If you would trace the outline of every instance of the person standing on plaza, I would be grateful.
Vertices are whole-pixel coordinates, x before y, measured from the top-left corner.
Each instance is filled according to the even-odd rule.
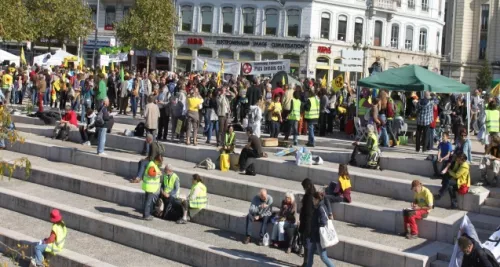
[[[136,118],[140,91],[142,87],[142,79],[140,75],[141,74],[137,74],[135,79],[133,79],[132,84],[132,89],[130,98],[132,114],[134,119]]]
[[[47,88],[47,86],[45,78],[43,75],[38,75],[38,77],[36,80],[36,87],[39,95],[38,98],[38,110],[39,112],[43,112],[44,110],[43,106],[44,96],[46,92]]]
[[[299,214],[299,227],[298,231],[300,234],[301,240],[304,247],[303,263],[302,266],[306,266],[309,252],[308,245],[309,240],[311,235],[311,223],[313,215],[314,209],[313,195],[317,192],[312,182],[309,178],[305,178],[301,184],[305,192],[302,201],[301,210]]]
[[[304,119],[306,120],[308,127],[308,141],[305,145],[309,147],[314,147],[315,140],[314,139],[314,133],[315,125],[318,123],[320,107],[320,102],[318,98],[312,91],[308,91],[306,95],[308,96],[304,106],[305,113],[304,115]]]
[[[107,80],[107,86],[108,90],[107,91],[107,96],[110,101],[110,106],[115,107],[113,108],[118,108],[117,101],[117,97],[116,78],[116,73],[113,71],[111,71]]]
[[[199,122],[199,109],[203,103],[203,99],[199,96],[196,88],[193,88],[187,100],[188,110],[186,121],[187,121],[186,140],[186,145],[190,145],[191,141],[190,139],[191,133],[191,129],[193,136],[193,143],[196,147],[197,143],[197,139]]]
[[[298,123],[300,119],[301,107],[302,103],[300,100],[300,91],[294,91],[293,94],[293,99],[291,100],[290,107],[290,111],[287,118],[289,129],[285,131],[285,140],[288,140],[288,135],[291,133],[293,136],[293,144],[294,146],[298,145]]]
[[[283,131],[285,135],[285,139],[283,140],[287,141],[290,134],[290,123],[288,120],[288,115],[290,114],[291,110],[291,103],[294,98],[293,96],[295,89],[295,84],[290,84],[286,86],[285,87],[285,92],[282,99],[282,106],[283,110],[282,117],[284,121],[284,123],[282,126]]]
[[[125,75],[124,79],[121,83],[120,87],[120,91],[119,98],[120,98],[119,102],[119,114],[127,115],[127,110],[129,99],[130,94],[132,89],[132,85],[129,80],[130,80],[130,78],[127,73],[127,75]]]
[[[320,192],[315,192],[313,195],[313,206],[314,208],[311,221],[311,231],[310,240],[308,243],[308,248],[307,263],[306,267],[312,267],[314,262],[314,254],[318,251],[321,259],[327,267],[334,267],[334,265],[328,257],[326,249],[321,247],[320,236],[320,227],[326,227],[328,223],[328,219],[327,215],[326,208],[322,202],[322,197]]]
[[[419,101],[417,105],[417,121],[416,144],[416,151],[419,152],[422,145],[422,152],[427,152],[427,141],[428,135],[427,133],[431,124],[433,120],[433,108],[434,104],[431,100],[430,92],[426,91],[424,94],[424,98]]]
[[[224,140],[224,134],[226,133],[227,129],[227,121],[229,117],[230,111],[230,104],[227,97],[226,96],[226,91],[227,87],[223,86],[218,92],[217,100],[217,112],[219,128],[219,134],[220,136],[218,137],[219,141]]]
[[[159,109],[160,113],[160,117],[158,121],[158,134],[157,139],[165,141],[167,139],[168,133],[168,127],[170,115],[170,100],[171,96],[166,85],[162,86],[161,85],[160,91],[157,97],[156,98],[156,103]]]
[[[97,107],[100,107],[104,101],[105,98],[107,98],[107,91],[106,78],[104,73],[99,73],[98,78],[99,76],[98,91],[96,97],[96,101]]]
[[[98,115],[97,113],[95,124],[96,128],[96,132],[98,139],[97,154],[102,156],[103,155],[107,155],[104,153],[106,138],[107,130],[108,126],[108,122],[111,118],[111,117],[108,111],[109,101],[106,97],[102,103],[100,107],[98,109]]]

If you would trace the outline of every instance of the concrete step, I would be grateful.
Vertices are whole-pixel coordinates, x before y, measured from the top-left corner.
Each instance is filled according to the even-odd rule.
[[[430,189],[435,193],[440,187],[440,181],[430,179],[420,176],[409,175],[405,173],[390,171],[386,171],[382,172],[351,167],[350,174],[354,188],[359,192],[363,192],[408,201],[412,201],[413,195],[408,189],[413,179],[420,179]],[[272,158],[267,159],[259,159],[255,160],[257,172],[262,175],[286,179],[287,180],[302,181],[305,177],[309,177],[317,184],[328,184],[332,179],[335,180],[337,175],[338,164],[326,162],[323,166],[297,166],[290,162]],[[218,156],[218,152],[214,150],[201,147],[187,147],[183,145],[164,143],[166,149],[165,156],[171,158],[189,162],[199,162],[209,156],[215,160]],[[144,140],[128,137],[107,135],[110,142],[106,144],[116,150],[123,150],[137,152],[142,150]],[[486,198],[488,191],[481,187],[476,187],[477,194],[468,194],[463,198],[459,197],[459,206],[466,210],[479,211],[479,204]],[[28,143],[32,143],[37,141],[47,144],[56,144],[76,148],[90,152],[92,149],[79,145],[48,139],[37,135],[29,134],[24,134],[28,139]],[[46,151],[44,147],[37,150],[29,149],[20,150],[23,148],[16,145],[11,150],[41,156],[45,156]],[[446,194],[440,201],[436,201],[436,206],[449,207],[450,203],[449,198]],[[44,132],[50,132],[49,128]],[[128,176],[128,172],[123,174]],[[32,154],[38,151],[40,153]]]
[[[433,262],[432,262],[430,266],[433,267],[447,267],[449,266],[449,262],[444,261],[440,260],[438,260]]]
[[[496,198],[488,197],[485,201],[484,205],[493,207],[500,208],[500,198]],[[490,195],[491,197],[491,193],[490,191]]]
[[[430,154],[417,153],[411,148],[402,147],[398,148],[382,148],[381,165],[382,169],[386,170],[390,170],[431,177],[433,173],[431,162],[424,159]],[[347,140],[333,140],[326,144],[310,149],[314,155],[322,156],[323,160],[338,163],[348,163],[353,147],[352,148],[352,141]],[[19,130],[40,134],[40,129],[48,129],[49,131],[43,134],[52,135],[52,126],[36,126],[35,124],[40,123],[40,119],[21,116],[12,116],[17,123],[16,125]],[[113,130],[114,133],[122,133],[126,129],[133,130],[130,125],[115,123]],[[240,148],[246,144],[247,136],[241,132],[239,136],[237,133],[237,143]],[[471,166],[472,177],[475,179],[480,175],[476,165]],[[283,149],[281,148],[263,148],[269,154],[273,154]],[[80,143],[80,137],[76,130],[71,136],[71,139]],[[364,164],[367,158],[363,156],[358,156],[358,164]],[[200,147],[206,147],[201,140],[206,139],[199,133]],[[113,143],[112,136],[108,136],[107,146]],[[207,147],[213,150],[213,145]],[[281,157],[287,159],[292,157]]]
[[[480,213],[488,215],[497,216],[495,217],[500,217],[500,209],[499,207],[485,206],[481,206],[480,211]]]
[[[102,267],[125,266],[166,266],[179,267],[188,266],[183,264],[150,254],[101,238],[72,229],[68,231],[67,241],[64,250],[55,257],[49,257],[50,267],[67,266],[89,266]],[[9,238],[9,245],[15,247],[19,244],[32,244],[44,238],[48,237],[52,223],[0,207],[0,217],[2,218],[0,230],[0,240],[3,238]],[[31,256],[31,248],[24,251]]]
[[[27,156],[33,165],[31,177],[27,181],[89,196],[140,209],[142,208],[143,194],[139,184],[132,184],[125,180],[122,176],[114,175],[108,171],[97,170],[59,162],[55,163],[39,157]],[[353,192],[354,202],[349,204],[341,203],[333,205],[336,219],[342,221],[372,228],[395,234],[403,231],[402,208],[408,207],[408,203],[368,194]],[[210,217],[221,217],[220,209],[214,207],[246,213],[249,206],[249,202],[260,188],[249,183],[245,189],[239,181],[239,185],[226,180],[228,186],[221,184],[217,187],[211,179],[201,173],[204,180],[208,187],[210,204],[206,211],[214,213]],[[421,237],[432,240],[439,240],[445,242],[453,242],[453,236],[447,235],[445,229],[449,227],[454,228],[458,227],[458,223],[463,215],[463,212],[435,208],[429,217],[419,222]],[[190,182],[190,175],[182,175],[183,167],[174,163],[181,181],[181,186],[188,186]],[[275,205],[279,205],[286,191],[268,190],[269,194],[274,197]],[[239,197],[235,196],[216,189],[221,187],[231,188],[240,193]],[[23,154],[6,151],[5,160],[20,158]],[[23,170],[18,170],[14,176],[22,178],[24,174]],[[254,187],[252,196],[248,190],[250,186]],[[221,192],[221,195],[213,194],[212,188],[217,192]],[[189,191],[186,187],[182,192],[187,195]],[[83,177],[71,173],[87,174]],[[259,184],[259,186],[269,187],[265,184]]]
[[[181,225],[158,219],[151,221],[140,220],[140,215],[135,209],[39,185],[13,179],[1,183],[0,192],[0,205],[11,210],[15,210],[39,218],[46,218],[51,207],[60,209],[68,227],[117,242],[140,250],[187,264],[197,266],[217,266],[224,264],[230,266],[287,266],[291,264],[297,265],[303,260],[295,254],[284,254],[283,251],[250,245],[244,245],[240,242],[243,236],[214,228],[192,223]],[[374,240],[386,240],[388,244],[392,243],[390,239],[401,238],[377,233],[361,228],[349,228],[359,233],[347,232],[348,225],[336,222],[337,231],[347,233],[349,237],[339,235],[341,242],[328,250],[330,256],[342,260],[365,266],[422,266],[427,257],[404,252],[426,241],[421,239],[404,241],[397,247],[391,247],[357,239],[351,236],[359,235],[366,236]],[[363,257],[359,259],[359,255],[374,255]],[[242,228],[241,222],[233,222],[238,224]]]
[[[473,224],[475,228],[482,229],[490,231],[490,234],[497,230],[497,229],[500,224],[500,217],[490,215],[482,213],[475,213],[469,212],[467,214],[469,218]]]

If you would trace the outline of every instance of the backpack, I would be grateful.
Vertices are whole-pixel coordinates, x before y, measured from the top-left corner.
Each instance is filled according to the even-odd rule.
[[[163,156],[163,155],[165,151],[165,147],[157,140],[155,142],[158,148],[158,153]]]
[[[255,168],[254,163],[251,163],[245,170],[245,174],[248,175],[254,176],[256,175],[256,171]]]
[[[210,158],[206,158],[196,165],[195,168],[206,168],[208,170],[214,170],[216,166],[215,165]]]
[[[144,122],[140,122],[135,128],[134,132],[134,136],[143,137],[145,132],[145,124]]]

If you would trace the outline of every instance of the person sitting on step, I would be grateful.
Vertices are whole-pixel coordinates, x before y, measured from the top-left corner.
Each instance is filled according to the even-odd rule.
[[[199,174],[194,174],[192,180],[192,184],[191,189],[189,195],[186,200],[182,200],[181,204],[183,211],[183,218],[175,222],[178,224],[186,224],[188,220],[188,214],[190,219],[191,219],[203,209],[207,206],[208,202],[207,193],[207,188],[203,183],[201,178]]]
[[[280,212],[272,219],[273,227],[271,237],[272,242],[273,240],[273,246],[277,248],[281,246],[287,247],[287,254],[291,253],[293,237],[295,236],[296,228],[296,204],[294,194],[291,192],[287,192],[283,201],[281,205]]]
[[[471,182],[470,175],[470,169],[469,165],[467,161],[467,157],[464,153],[456,154],[455,162],[451,170],[446,173],[442,179],[442,186],[438,194],[434,196],[436,200],[440,199],[446,190],[448,190],[451,200],[451,209],[457,209],[458,205],[456,193],[463,195],[467,194],[470,187]]]
[[[236,138],[233,126],[231,125],[229,125],[226,134],[225,132],[225,136],[224,140],[221,140],[224,142],[221,149],[220,150],[221,153],[225,153],[229,154],[230,153],[234,153],[235,144],[236,142]]]
[[[375,132],[375,128],[373,124],[368,124],[367,127],[368,134],[367,141],[366,145],[360,145],[357,141],[353,143],[354,149],[351,155],[351,158],[349,164],[352,166],[357,166],[356,155],[360,153],[368,156],[367,161],[367,167],[372,168],[377,168],[379,164],[378,160],[380,152],[378,146],[378,137]]]
[[[495,136],[491,138],[491,142],[487,149],[486,155],[483,158],[479,167],[481,172],[481,179],[484,184],[488,186],[489,185],[496,187],[498,180],[499,173],[500,169],[500,136]],[[488,169],[491,169],[493,174],[493,179],[489,180],[487,176]]]
[[[272,196],[268,195],[266,189],[261,189],[258,195],[253,198],[249,209],[249,213],[246,218],[246,237],[242,243],[247,244],[251,242],[251,236],[252,222],[258,221],[261,222],[260,232],[260,236],[259,245],[262,246],[263,244],[263,238],[266,233],[267,225],[272,214],[272,208],[273,200]]]
[[[48,253],[55,254],[60,252],[63,250],[67,233],[67,228],[63,220],[59,210],[53,209],[50,214],[50,221],[53,225],[52,224],[52,229],[49,237],[44,239],[34,246],[34,258],[31,259],[31,265],[38,267],[46,266],[46,262],[44,262],[44,258],[43,253]]]
[[[332,182],[326,187],[325,187],[323,199],[328,211],[328,215],[330,219],[333,219],[333,212],[332,203],[351,203],[351,182],[347,166],[346,164],[340,164],[339,166],[338,173],[339,177],[337,182]]]
[[[414,239],[418,238],[418,226],[415,220],[420,220],[427,217],[429,212],[433,207],[433,196],[429,189],[423,186],[423,184],[418,180],[414,180],[411,185],[411,189],[414,193],[414,200],[411,204],[411,209],[403,209],[404,223],[404,229],[405,231],[402,235],[409,239]]]

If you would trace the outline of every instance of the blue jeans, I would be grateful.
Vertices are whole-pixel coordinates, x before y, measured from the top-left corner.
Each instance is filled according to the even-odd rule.
[[[51,94],[51,87],[49,86],[48,85],[45,93],[43,101],[45,106],[50,104]]]
[[[220,140],[218,140],[219,138],[219,128],[218,121],[212,121],[208,120],[209,124],[208,122],[207,139],[207,141],[210,142],[212,135],[213,130],[215,130],[217,142],[218,144]],[[206,124],[207,126],[207,123]]]
[[[316,253],[316,250],[319,250],[320,254],[319,252],[320,257],[323,262],[328,267],[334,267],[334,265],[328,257],[326,250],[326,249],[321,248],[321,244],[318,242],[311,242],[309,239],[308,246],[307,265],[305,266],[310,267],[312,267],[314,254]]]
[[[131,107],[134,118],[135,117],[137,113],[137,107],[139,99],[138,97],[133,97],[133,95],[130,99],[131,103]]]
[[[298,121],[294,120],[288,120],[288,125],[289,123],[290,128],[289,132],[293,135],[293,144],[296,145],[297,145],[298,141]]]
[[[379,139],[381,139],[381,146],[386,147],[390,146],[389,145],[389,138],[387,130],[387,120],[385,115],[384,114],[380,114],[379,116],[379,120],[384,123],[384,125],[380,127],[380,130]]]
[[[107,128],[98,128],[97,127],[96,132],[98,139],[97,153],[100,154],[104,152],[105,144],[106,140],[106,136]]]
[[[266,232],[267,225],[270,218],[270,216],[262,216],[264,217],[260,217],[258,221],[262,222],[260,232],[260,238],[263,238]],[[248,214],[246,220],[246,236],[251,236],[252,228],[252,222],[256,221],[255,220],[253,215]]]
[[[32,89],[32,96],[31,94],[32,105],[36,106],[37,104],[38,96],[38,92],[37,88],[33,86]]]
[[[151,213],[153,205],[156,201],[158,199],[159,193],[160,192],[154,193],[147,193],[146,191],[145,196],[144,209],[143,214],[143,218],[147,218],[151,216]]]
[[[44,254],[46,247],[49,245],[45,244],[39,244],[34,247],[34,255],[35,261],[37,265],[42,265],[44,260],[43,252]]]
[[[209,114],[208,109],[205,109],[204,120],[204,132],[206,135],[209,130],[210,125],[209,121],[210,123],[210,118]]]
[[[138,172],[136,176],[137,177],[141,178],[141,180],[145,171],[146,165],[150,162],[147,160],[142,159],[144,160],[140,160],[138,166]]]
[[[314,140],[315,142],[314,135],[314,125],[316,125],[308,121],[307,123],[308,127],[308,144],[314,145]]]
[[[81,105],[81,123],[85,123],[86,121],[86,110],[87,108],[91,108],[91,101],[85,102],[84,100],[83,103]]]
[[[279,133],[280,129],[280,122],[276,121],[271,121],[270,137],[273,138],[278,138]]]

